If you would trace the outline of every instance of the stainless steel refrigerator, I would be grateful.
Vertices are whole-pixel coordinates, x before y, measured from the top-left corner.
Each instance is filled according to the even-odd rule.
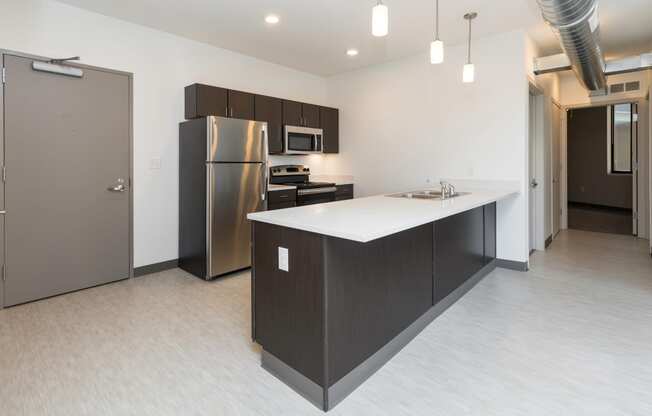
[[[208,117],[180,123],[179,150],[179,267],[197,276],[208,280],[227,273],[251,267],[251,226],[245,216],[249,213],[266,209],[267,173],[267,123],[220,117]]]

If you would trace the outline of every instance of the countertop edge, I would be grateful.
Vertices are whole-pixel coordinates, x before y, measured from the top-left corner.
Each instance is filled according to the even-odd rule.
[[[310,232],[331,237],[340,238],[365,243],[410,229],[473,209],[492,203],[506,199],[519,194],[519,191],[502,191],[500,195],[486,198],[464,206],[463,208],[453,208],[448,211],[417,220],[413,221],[409,221],[397,227],[393,227],[385,229],[383,231],[364,235],[355,233],[334,232],[331,230],[317,226],[308,226],[290,221],[266,218],[256,216],[260,213],[251,213],[246,216],[249,220]]]

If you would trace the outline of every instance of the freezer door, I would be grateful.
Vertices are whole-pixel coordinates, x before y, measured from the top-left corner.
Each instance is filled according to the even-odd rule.
[[[265,210],[265,177],[266,165],[261,163],[209,163],[207,171],[208,200],[207,209],[208,220],[207,235],[207,261],[208,279],[230,272],[251,266],[251,226],[245,215],[252,212]]]
[[[267,158],[267,123],[254,121],[219,117],[208,117],[207,161],[212,162],[264,162]]]

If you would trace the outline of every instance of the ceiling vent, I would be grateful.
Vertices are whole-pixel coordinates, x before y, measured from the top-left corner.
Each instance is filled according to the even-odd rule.
[[[640,90],[640,81],[632,81],[632,82],[613,84],[609,85],[609,94],[616,94],[620,93],[636,91]]]
[[[609,93],[612,94],[623,93],[625,90],[625,85],[624,83],[620,83],[618,84],[613,84],[609,86]]]
[[[625,83],[625,91],[638,91],[640,88],[640,82],[638,81],[632,81],[634,82],[629,82]]]

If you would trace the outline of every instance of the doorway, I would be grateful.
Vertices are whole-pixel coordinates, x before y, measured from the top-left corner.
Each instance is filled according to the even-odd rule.
[[[618,103],[609,105],[570,109],[567,115],[567,172],[568,228],[586,231],[628,235],[637,235],[637,168],[638,117],[636,103]]]
[[[2,85],[3,131],[3,197],[3,277],[0,307],[10,306],[127,278],[132,275],[132,189],[131,185],[132,113],[132,74],[64,62],[51,63],[48,59],[10,52],[2,52],[2,64],[6,79]]]

